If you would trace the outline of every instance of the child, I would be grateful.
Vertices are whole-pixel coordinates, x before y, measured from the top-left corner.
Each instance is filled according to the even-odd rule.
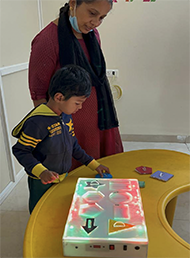
[[[71,65],[69,65],[62,68],[55,73],[51,80],[49,88],[49,100],[46,104],[42,104],[33,109],[12,131],[12,135],[18,139],[17,143],[12,147],[13,153],[28,175],[28,183],[30,195],[29,198],[29,211],[31,213],[36,204],[43,194],[55,183],[57,183],[63,180],[67,174],[71,166],[73,157],[93,170],[96,170],[103,177],[103,172],[110,173],[108,168],[100,164],[85,152],[80,146],[75,136],[71,114],[76,112],[83,107],[82,105],[91,92],[91,82],[88,74],[82,67]]]

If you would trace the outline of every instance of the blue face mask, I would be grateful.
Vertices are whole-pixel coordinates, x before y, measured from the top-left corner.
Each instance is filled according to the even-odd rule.
[[[81,33],[82,33],[79,29],[77,20],[76,16],[71,16],[70,14],[69,19],[70,23],[72,27],[76,32]]]

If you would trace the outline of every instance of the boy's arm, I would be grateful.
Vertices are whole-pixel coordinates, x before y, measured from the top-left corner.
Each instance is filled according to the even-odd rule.
[[[95,170],[100,164],[90,156],[83,150],[79,144],[77,139],[76,136],[72,136],[73,138],[73,152],[72,154],[73,158],[85,165],[88,166],[89,164],[89,167],[93,170]]]
[[[40,129],[37,124],[35,124],[31,119],[28,121],[26,121],[23,127],[20,137],[17,142],[12,148],[13,153],[16,158],[20,164],[24,167],[27,173],[32,176],[39,178],[39,176],[44,170],[48,169],[45,167],[34,157],[33,152],[36,147],[43,139],[46,135]]]
[[[76,137],[74,135],[73,139],[74,143],[73,148],[73,158],[74,158],[79,161],[83,164],[87,166],[92,170],[96,170],[100,175],[102,177],[103,177],[103,173],[110,173],[109,168],[102,165],[86,153],[81,147],[78,143],[78,141]]]

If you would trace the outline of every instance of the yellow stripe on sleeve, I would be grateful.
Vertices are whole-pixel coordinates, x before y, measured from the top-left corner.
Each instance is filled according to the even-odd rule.
[[[36,147],[36,145],[29,143],[31,144],[23,142],[20,138],[18,141],[18,142],[23,145],[26,146],[30,146],[34,148]]]
[[[36,165],[32,170],[32,174],[38,177],[39,179],[40,174],[44,171],[48,169],[45,167],[40,163]]]
[[[21,141],[26,143],[30,143],[36,147],[37,143],[30,140],[28,140],[21,135],[20,138]]]
[[[94,159],[86,166],[88,167],[92,170],[94,170],[101,164],[99,163]]]
[[[22,133],[23,137],[29,140],[31,140],[37,143],[41,142],[41,139],[36,139],[32,137],[27,135],[23,132]]]
[[[22,133],[19,140],[18,141],[19,143],[25,146],[30,146],[34,148],[35,148],[38,143],[41,142],[41,139],[36,139],[32,137],[27,135],[23,132]]]

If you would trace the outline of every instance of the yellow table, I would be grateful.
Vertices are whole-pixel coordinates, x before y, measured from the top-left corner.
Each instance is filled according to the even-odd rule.
[[[140,150],[132,151],[103,158],[99,160],[102,164],[109,167],[114,178],[135,178],[141,181],[145,181],[145,188],[141,188],[141,193],[149,239],[148,258],[156,257],[161,258],[173,258],[177,257],[182,258],[186,258],[190,256],[190,245],[182,239],[174,232],[170,226],[172,222],[175,208],[176,196],[182,193],[190,190],[190,156],[179,152],[164,150]],[[91,172],[85,165],[70,172],[67,178],[61,183],[56,185],[49,189],[36,206],[29,220],[25,234],[24,245],[24,257],[63,257],[62,242],[62,235],[78,177],[95,177],[95,173]],[[175,175],[168,182],[164,182],[150,178],[150,175],[140,175],[134,171],[135,167],[142,166],[152,167],[153,172],[159,170],[170,173]]]

